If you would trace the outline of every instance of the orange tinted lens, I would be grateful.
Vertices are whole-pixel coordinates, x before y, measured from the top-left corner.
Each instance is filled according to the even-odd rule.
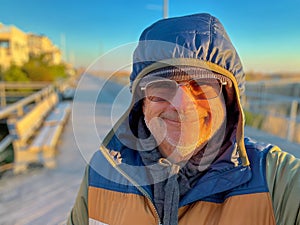
[[[198,80],[193,80],[189,82],[190,85],[190,89],[193,95],[198,99],[209,99],[216,98],[220,93],[221,89],[221,85],[219,81],[215,79],[208,79],[202,80],[204,79],[200,79]]]

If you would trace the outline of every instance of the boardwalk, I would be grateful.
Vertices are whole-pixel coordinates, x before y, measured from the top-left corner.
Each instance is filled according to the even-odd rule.
[[[108,110],[111,91],[118,91],[110,86],[105,87],[107,92],[101,99],[97,99],[99,88],[103,83],[97,78],[87,76],[82,83],[77,97],[77,101],[73,103],[76,110],[74,111],[67,124],[61,137],[58,147],[59,154],[57,158],[58,160],[58,167],[52,170],[42,169],[34,169],[25,174],[16,175],[7,174],[0,179],[0,225],[21,225],[26,224],[30,225],[63,224],[73,204],[83,175],[86,162],[97,149],[100,142],[99,138],[103,137],[107,132],[111,126],[111,117],[105,114]],[[94,121],[101,124],[95,125],[99,130],[98,137],[93,133]],[[94,108],[95,104],[94,100],[95,96],[99,104]],[[95,116],[92,119],[90,108]],[[72,116],[75,120],[72,124]],[[75,139],[75,135],[81,136]],[[119,108],[117,103],[115,109]]]
[[[0,181],[0,225],[51,225],[64,224],[70,210],[74,202],[81,180],[87,160],[91,157],[92,153],[97,149],[102,139],[108,131],[116,119],[124,111],[129,100],[128,93],[125,91],[120,94],[111,109],[111,103],[114,98],[113,95],[119,92],[120,86],[105,85],[105,92],[101,94],[100,99],[98,94],[103,84],[100,79],[90,76],[86,76],[81,82],[73,104],[73,112],[65,128],[58,147],[59,152],[57,168],[50,170],[38,168],[31,170],[27,173],[18,175],[6,174]],[[261,134],[248,129],[247,133],[255,135],[259,138],[263,138]],[[296,149],[300,146],[290,143]]]

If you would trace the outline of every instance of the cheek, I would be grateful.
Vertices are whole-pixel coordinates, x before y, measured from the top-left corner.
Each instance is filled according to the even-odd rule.
[[[153,114],[151,107],[149,107],[149,106],[146,102],[146,105],[144,102],[143,109],[143,113],[146,121],[149,121],[151,118]]]
[[[213,105],[211,101],[204,100],[202,101],[198,101],[195,105],[196,110],[197,108],[198,113],[202,111],[210,112],[212,108]]]
[[[155,105],[155,103],[151,103],[150,101],[150,103],[145,100],[143,106],[143,112],[144,116],[147,121],[151,120],[153,118],[157,117],[161,114],[163,110],[162,108]]]
[[[226,107],[224,101],[222,97],[221,97],[208,101],[199,101],[197,104],[198,107],[197,110],[199,118],[201,118],[201,116],[206,114],[207,115],[204,120],[204,124],[214,131],[219,128],[225,119],[226,115]]]
[[[212,105],[207,101],[202,101],[197,103],[196,109],[195,111],[197,112],[199,119],[203,119],[205,124],[207,124],[211,123],[212,119],[213,116],[211,115],[213,114],[212,109]]]
[[[213,123],[213,129],[215,130],[219,128],[225,119],[226,117],[226,108],[225,104],[222,100],[221,98],[218,98],[213,101],[215,102],[212,102],[210,110],[211,111],[211,115]]]
[[[157,132],[164,130],[165,133],[165,127],[161,120],[159,116],[161,112],[157,107],[152,106],[152,104],[150,103],[144,103],[143,108],[144,118],[146,125],[150,131],[156,138],[157,140],[157,136],[162,136],[162,134],[157,135],[156,136]]]
[[[159,116],[163,110],[162,110],[158,107],[152,106],[151,103],[144,103],[143,108],[144,117],[147,128],[149,129],[151,133],[154,137],[158,145],[164,140],[167,134],[167,127],[165,123]]]

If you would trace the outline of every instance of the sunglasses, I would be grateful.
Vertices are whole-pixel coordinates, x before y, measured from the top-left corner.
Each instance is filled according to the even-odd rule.
[[[213,99],[219,96],[222,90],[222,85],[227,85],[227,81],[221,81],[220,79],[210,78],[195,79],[178,83],[174,80],[163,79],[159,80],[154,80],[149,82],[144,86],[141,87],[141,90],[144,91],[145,95],[150,101],[155,102],[162,102],[171,101],[176,94],[179,87],[186,86],[190,91],[190,92],[196,100],[208,100]]]

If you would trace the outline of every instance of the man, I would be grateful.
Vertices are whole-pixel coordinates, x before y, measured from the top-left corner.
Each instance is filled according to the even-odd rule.
[[[247,225],[300,224],[299,202],[300,184],[300,163],[298,159],[282,151],[276,146],[260,144],[248,138],[244,138],[244,118],[240,98],[244,90],[244,74],[239,57],[220,21],[207,13],[160,20],[143,31],[133,57],[133,66],[131,75],[132,105],[107,136],[99,150],[95,154],[87,168],[76,202],[69,218],[68,224],[98,224],[121,225],[145,224],[182,225],[190,224]]]

